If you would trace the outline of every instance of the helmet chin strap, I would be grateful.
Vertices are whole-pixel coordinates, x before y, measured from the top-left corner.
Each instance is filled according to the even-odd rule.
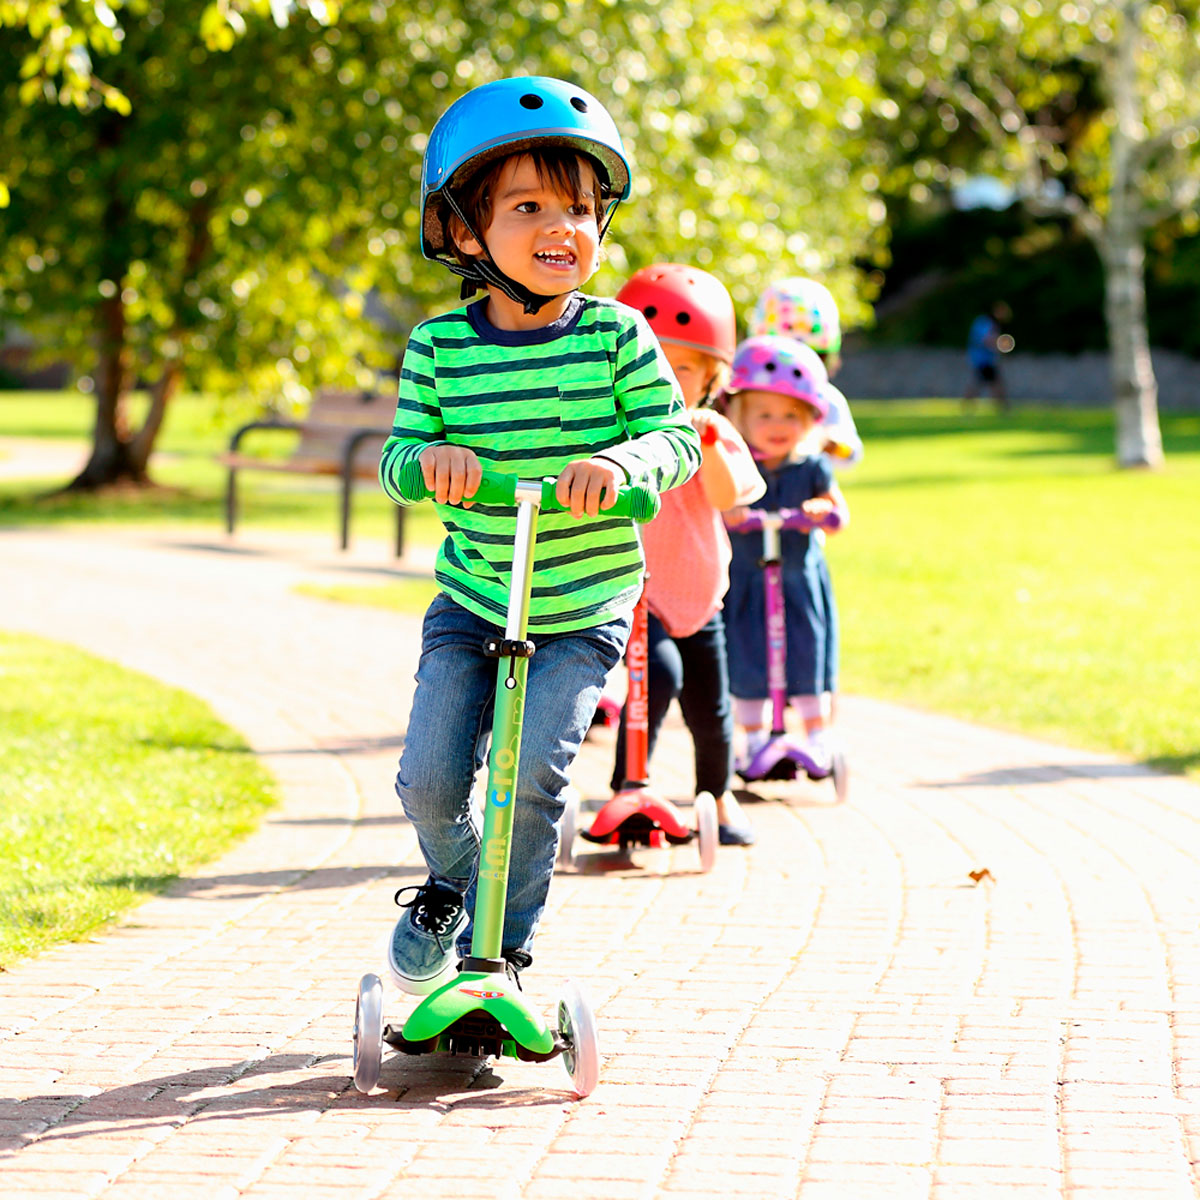
[[[444,196],[453,213],[471,236],[483,249],[483,255],[473,257],[469,265],[451,257],[439,259],[453,272],[461,277],[460,299],[470,299],[479,287],[495,286],[515,302],[522,305],[524,313],[535,314],[545,305],[567,293],[545,295],[534,292],[501,271],[492,259],[482,236],[476,232],[462,210],[453,194],[447,191]],[[605,215],[605,221],[599,232],[599,242],[603,239],[616,206],[614,202]]]
[[[442,260],[452,272],[462,277],[463,281],[460,291],[460,299],[469,299],[478,288],[490,285],[498,288],[511,299],[522,306],[525,313],[536,314],[545,305],[558,298],[558,295],[544,295],[533,292],[522,284],[506,275],[497,267],[488,250],[483,237],[474,230],[452,193],[446,192],[446,199],[453,213],[471,236],[483,248],[483,255],[474,257],[468,265],[450,257]]]

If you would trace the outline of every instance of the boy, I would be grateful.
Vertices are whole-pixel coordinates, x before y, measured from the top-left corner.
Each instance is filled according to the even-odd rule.
[[[416,692],[395,787],[430,868],[427,883],[396,893],[405,910],[393,930],[388,952],[389,970],[401,989],[423,995],[450,979],[469,949],[479,844],[470,788],[486,753],[496,667],[480,648],[504,621],[515,510],[471,505],[483,464],[525,478],[555,477],[557,497],[570,511],[540,517],[529,630],[538,648],[530,662],[503,941],[509,973],[524,969],[550,884],[568,771],[592,717],[605,677],[621,658],[641,583],[642,557],[630,522],[600,517],[624,482],[643,478],[661,491],[684,483],[700,465],[700,444],[661,351],[645,320],[625,307],[577,292],[596,269],[601,239],[617,203],[629,194],[629,168],[613,120],[594,97],[558,79],[528,77],[487,83],[456,102],[436,124],[424,156],[421,209],[423,253],[463,277],[463,298],[482,286],[487,297],[417,326],[406,349],[393,434],[384,447],[379,477],[386,492],[402,503],[396,482],[405,463],[418,462],[447,530],[434,573],[443,590],[426,614]]]

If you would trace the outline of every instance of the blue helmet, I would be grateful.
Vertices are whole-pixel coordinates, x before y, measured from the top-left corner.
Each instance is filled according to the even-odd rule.
[[[423,158],[421,196],[422,248],[425,257],[444,262],[445,245],[440,202],[448,188],[463,181],[490,160],[537,146],[560,146],[574,149],[597,162],[604,199],[614,202],[607,213],[630,193],[630,173],[622,141],[612,117],[598,100],[578,86],[548,77],[531,76],[499,80],[479,86],[452,104],[433,127]]]

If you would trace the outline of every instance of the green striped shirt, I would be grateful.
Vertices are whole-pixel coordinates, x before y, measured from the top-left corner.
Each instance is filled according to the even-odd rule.
[[[556,477],[569,463],[601,453],[624,470],[628,478],[650,482],[661,491],[683,484],[700,466],[700,445],[661,347],[641,314],[616,302],[576,294],[563,317],[546,327],[525,331],[498,330],[486,320],[484,300],[425,321],[413,330],[404,356],[394,428],[383,449],[379,479],[388,496],[404,504],[396,485],[400,470],[430,445],[448,443],[471,448],[486,468],[530,479]],[[530,611],[530,631],[557,632],[594,627],[630,610],[640,592],[643,560],[632,522],[616,518],[574,519],[568,512],[539,515]],[[468,610],[502,626],[506,612],[516,513],[515,507],[477,504],[471,508],[436,506],[448,533],[438,554],[435,575],[441,587]]]

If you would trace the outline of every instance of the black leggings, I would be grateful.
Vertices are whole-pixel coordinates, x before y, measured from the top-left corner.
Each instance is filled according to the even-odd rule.
[[[723,614],[718,610],[706,625],[691,636],[672,638],[653,614],[648,615],[648,712],[649,728],[648,753],[652,757],[659,731],[672,700],[678,699],[684,720],[694,739],[696,794],[706,791],[719,798],[728,788],[732,762],[733,717],[729,693]],[[622,710],[611,789],[618,791],[625,779],[625,714]]]

